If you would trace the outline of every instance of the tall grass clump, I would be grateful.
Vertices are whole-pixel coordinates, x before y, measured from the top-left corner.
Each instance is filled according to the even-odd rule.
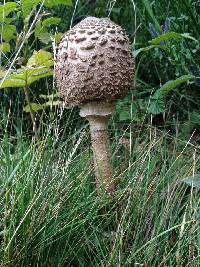
[[[118,184],[116,195],[112,200],[105,195],[98,196],[96,192],[92,173],[93,169],[88,141],[88,134],[84,126],[81,131],[75,133],[62,142],[49,130],[39,142],[30,145],[25,136],[19,136],[13,145],[12,135],[5,133],[1,142],[0,154],[1,162],[1,193],[0,204],[1,212],[0,237],[1,247],[0,256],[2,266],[149,266],[198,266],[199,258],[199,195],[197,190],[184,184],[181,180],[187,176],[191,176],[199,167],[199,159],[196,147],[178,140],[151,127],[146,128],[143,133],[135,137],[135,143],[131,154],[127,137],[118,135],[114,137],[115,143],[113,147],[116,169],[115,177]]]

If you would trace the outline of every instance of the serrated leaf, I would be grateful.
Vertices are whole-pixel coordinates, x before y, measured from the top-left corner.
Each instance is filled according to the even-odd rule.
[[[72,0],[46,0],[44,5],[47,7],[52,8],[50,7],[56,6],[61,4],[64,5],[70,5],[71,7],[72,3]]]
[[[41,66],[45,67],[49,67],[53,66],[54,62],[53,64],[53,57],[51,53],[41,49],[42,50],[36,51],[34,51],[33,55],[29,59],[27,63],[27,66],[32,67],[41,67]]]
[[[200,189],[200,174],[195,174],[197,175],[187,177],[181,180],[183,182],[192,187],[194,187],[198,189]]]
[[[10,52],[10,44],[8,43],[1,43],[0,46],[0,51],[4,53]]]
[[[198,41],[196,39],[189,35],[189,33],[184,33],[182,34],[174,32],[168,32],[166,33],[165,33],[161,35],[160,35],[154,39],[152,39],[152,40],[148,42],[153,45],[158,45],[163,42],[169,41],[173,39],[176,39],[174,40],[185,38],[190,39],[194,41]]]
[[[0,5],[0,23],[6,22],[5,21],[5,17],[6,17],[18,7],[18,4],[14,2],[9,2],[5,3],[5,5]]]
[[[5,42],[9,42],[11,40],[16,38],[16,32],[17,34],[16,27],[13,25],[5,25],[7,24],[3,25],[3,27],[0,27],[0,35],[2,35],[2,37]]]

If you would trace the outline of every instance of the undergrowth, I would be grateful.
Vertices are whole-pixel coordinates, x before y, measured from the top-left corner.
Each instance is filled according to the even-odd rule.
[[[118,187],[113,200],[104,194],[96,195],[88,134],[85,127],[78,131],[74,135],[62,142],[48,131],[43,139],[29,145],[25,136],[19,136],[13,147],[12,137],[5,133],[0,150],[1,172],[1,223],[0,227],[1,256],[2,266],[199,266],[199,195],[197,190],[186,185],[181,180],[187,176],[193,175],[199,168],[199,151],[190,141],[184,142],[159,131],[150,126],[143,130],[143,134],[138,130],[139,135],[135,137],[135,141],[131,150],[130,139],[126,136],[120,135],[113,137],[113,161],[116,166],[115,177]]]

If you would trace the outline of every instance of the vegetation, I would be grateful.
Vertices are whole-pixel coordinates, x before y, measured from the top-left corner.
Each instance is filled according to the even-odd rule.
[[[169,1],[133,0],[121,1],[89,0],[85,1],[59,0],[23,0],[19,1],[2,1],[0,8],[1,37],[0,52],[0,181],[0,252],[1,266],[149,266],[199,266],[200,259],[199,204],[199,154],[200,96],[199,91],[200,67],[200,20],[199,16],[200,4],[198,0]],[[78,111],[65,108],[54,83],[53,74],[53,63],[56,52],[56,47],[64,32],[83,18],[90,15],[110,18],[125,28],[130,37],[137,68],[132,90],[126,98],[118,102],[115,117],[111,122],[109,130],[113,145],[113,161],[116,181],[118,185],[116,194],[111,200],[106,194],[99,197],[95,191],[92,158],[89,137],[88,126],[79,118]]]

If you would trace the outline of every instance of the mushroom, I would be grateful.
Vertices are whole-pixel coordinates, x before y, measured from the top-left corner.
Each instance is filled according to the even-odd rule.
[[[110,144],[107,128],[108,120],[115,108],[115,100],[124,97],[127,93],[131,85],[134,74],[134,62],[129,43],[129,39],[122,28],[107,18],[88,17],[69,30],[64,36],[59,45],[56,59],[55,74],[57,86],[67,105],[80,107],[80,116],[84,117],[89,121],[90,127],[92,145],[97,188],[100,193],[100,188],[106,191],[109,195],[113,195],[115,191],[115,184],[112,175]]]

